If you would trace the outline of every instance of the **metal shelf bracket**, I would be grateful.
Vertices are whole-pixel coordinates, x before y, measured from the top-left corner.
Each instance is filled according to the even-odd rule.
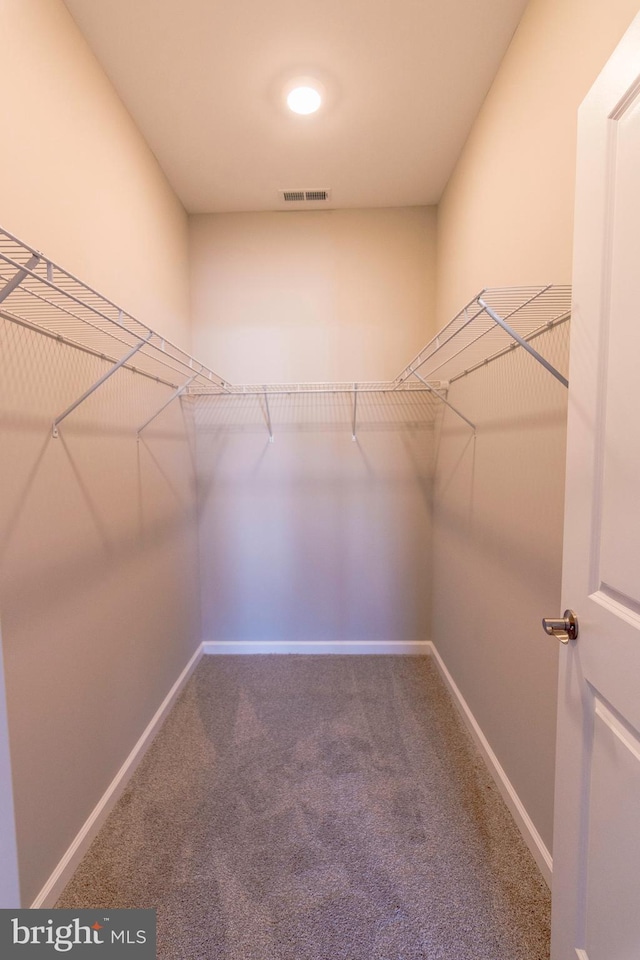
[[[475,432],[476,432],[476,425],[465,416],[438,390],[432,386],[416,371],[412,369],[411,374],[423,383],[425,387],[443,402],[447,406]]]
[[[156,412],[137,429],[137,439],[139,442],[141,432],[154,420],[175,400],[182,396],[192,382],[199,374],[195,373],[178,388]]]
[[[38,254],[34,254],[22,269],[18,270],[12,279],[8,281],[0,291],[0,302],[4,301],[36,267],[41,258]]]
[[[353,392],[353,408],[352,431],[352,441],[357,442],[356,428],[357,408],[357,393],[358,387],[357,383],[354,383]]]
[[[52,434],[53,438],[58,438],[59,434],[58,429],[59,424],[101,386],[119,369],[126,363],[149,341],[153,334],[153,331],[149,331],[148,335],[137,344],[89,388],[61,414],[53,421],[52,430]]]
[[[266,385],[264,385],[263,392],[266,408],[267,423],[269,435],[269,442],[273,444],[274,440],[270,410],[268,395]]]
[[[480,297],[477,301],[484,311],[518,344],[523,347],[526,351],[544,367],[560,382],[566,387],[568,387],[568,381],[556,368],[531,346],[529,342],[522,337]]]

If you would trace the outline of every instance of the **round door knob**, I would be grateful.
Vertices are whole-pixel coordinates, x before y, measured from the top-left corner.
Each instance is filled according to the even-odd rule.
[[[551,618],[543,618],[542,621],[543,628],[548,635],[556,637],[561,642],[566,644],[571,640],[577,639],[579,627],[576,614],[572,610],[566,609],[562,618],[555,619]]]

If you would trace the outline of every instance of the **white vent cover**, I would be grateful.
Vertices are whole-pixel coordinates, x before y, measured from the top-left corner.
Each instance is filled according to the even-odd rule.
[[[295,189],[281,190],[280,193],[282,200],[287,203],[312,202],[327,202],[330,198],[330,189],[317,188],[315,189]]]

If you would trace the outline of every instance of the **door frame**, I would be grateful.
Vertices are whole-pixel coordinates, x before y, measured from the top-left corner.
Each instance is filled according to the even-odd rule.
[[[2,633],[0,628],[0,867],[0,908],[14,909],[20,906],[20,897],[16,830],[7,711],[2,640]]]

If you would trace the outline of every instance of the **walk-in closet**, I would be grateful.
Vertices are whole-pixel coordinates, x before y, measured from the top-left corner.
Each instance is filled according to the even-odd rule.
[[[628,316],[637,292],[629,253],[637,213],[635,103],[640,32],[633,0],[500,0],[387,4],[382,0],[330,0],[325,4],[132,0],[9,0],[0,6],[3,141],[0,172],[0,909],[41,918],[96,910],[96,943],[114,910],[156,910],[157,956],[165,960],[607,960],[634,956],[637,923],[628,893],[639,850],[634,818],[640,737],[635,692],[638,548],[633,506],[638,447],[625,424],[638,399],[631,363],[638,342]]]

